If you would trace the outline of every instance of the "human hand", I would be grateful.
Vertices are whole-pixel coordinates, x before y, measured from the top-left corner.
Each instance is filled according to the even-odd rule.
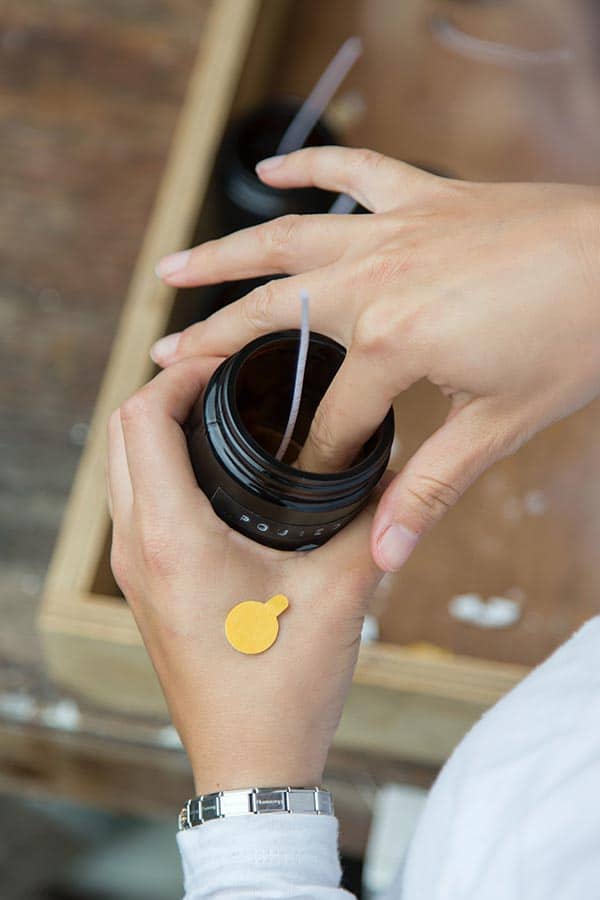
[[[132,610],[162,686],[174,722],[191,761],[198,793],[265,784],[319,785],[329,746],[336,729],[357,658],[361,628],[369,597],[380,575],[371,559],[367,541],[374,509],[364,512],[324,546],[311,552],[280,552],[254,543],[218,520],[194,478],[182,426],[219,359],[186,360],[159,374],[112,415],[109,426],[108,487],[113,526],[111,568]],[[228,645],[223,627],[229,609],[246,598],[262,601],[283,592],[291,603],[280,619],[280,633],[273,647],[259,656],[244,656]]]
[[[373,557],[383,570],[398,570],[421,537],[489,465],[514,451],[535,433],[600,394],[600,196],[597,188],[533,184],[473,184],[440,178],[371,152],[330,147],[305,149],[258,165],[260,177],[274,187],[289,188],[309,185],[349,193],[375,215],[287,217],[207,243],[163,261],[158,271],[171,285],[186,286],[285,272],[293,277],[275,280],[154,348],[154,359],[165,367],[188,356],[210,353],[228,355],[261,334],[297,325],[299,288],[310,293],[312,327],[342,342],[348,349],[347,357],[319,409],[298,464],[318,472],[344,467],[381,421],[396,395],[426,376],[450,398],[449,417],[409,460],[380,501],[371,536]]]

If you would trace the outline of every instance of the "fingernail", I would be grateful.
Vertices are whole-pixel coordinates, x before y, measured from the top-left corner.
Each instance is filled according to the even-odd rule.
[[[264,159],[256,165],[255,169],[258,174],[262,174],[264,172],[270,171],[281,165],[285,158],[285,154]]]
[[[419,540],[419,536],[402,525],[395,523],[387,528],[380,537],[377,544],[381,561],[386,571],[397,571],[402,567],[411,554]]]
[[[150,355],[153,361],[158,364],[163,365],[169,362],[176,352],[180,338],[181,332],[177,332],[164,337],[157,341],[152,347],[150,351]]]
[[[157,277],[162,278],[176,273],[183,269],[187,265],[190,255],[190,251],[186,250],[172,254],[161,259],[156,266],[155,271]]]

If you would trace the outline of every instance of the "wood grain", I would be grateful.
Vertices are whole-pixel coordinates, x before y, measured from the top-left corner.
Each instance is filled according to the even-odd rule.
[[[103,591],[115,591],[105,566],[108,529],[102,480],[103,430],[108,411],[150,374],[147,347],[197,295],[175,296],[152,279],[151,266],[161,253],[181,246],[193,231],[218,135],[193,118],[199,107],[214,124],[233,98],[235,77],[205,92],[198,68],[153,217],[151,211],[196,50],[218,0],[143,0],[134,8],[126,2],[65,4],[50,24],[42,0],[3,6],[1,137],[7,155],[0,176],[6,202],[0,215],[2,265],[0,318],[3,481],[0,497],[0,609],[7,624],[0,634],[0,674],[5,688],[54,692],[39,661],[39,645],[32,621],[41,581],[59,521],[132,270],[146,233],[66,526],[71,538],[62,542],[49,581],[46,615],[57,673],[96,684],[98,704],[133,671],[133,694],[124,697],[123,734],[136,716],[161,714],[160,700],[128,611]],[[523,452],[486,475],[419,550],[409,565],[377,598],[385,645],[364,652],[337,741],[354,752],[441,761],[481,711],[597,608],[599,580],[594,558],[600,530],[597,480],[599,448],[598,404],[536,438]],[[268,59],[276,31],[262,30],[235,102],[245,107],[264,91],[305,94],[341,41],[354,31],[363,34],[367,51],[333,108],[349,141],[467,178],[600,181],[598,142],[599,77],[591,5],[567,0],[497,4],[379,0],[305,0],[296,4],[272,76]],[[565,42],[577,51],[567,70],[526,72],[480,65],[450,52],[431,37],[430,17],[441,12],[468,34],[534,48]],[[519,591],[525,616],[510,632],[484,632],[457,623],[447,614],[448,599],[467,590],[489,595]],[[445,402],[423,383],[398,401],[400,464],[444,417]],[[237,60],[230,27],[243,45],[254,6],[228,0],[204,65],[215,72]],[[418,658],[399,646],[423,640],[482,660],[438,656]],[[107,668],[113,641],[118,665],[104,684],[97,665]],[[281,16],[282,3],[270,0],[270,15]]]
[[[109,362],[95,409],[90,437],[76,478],[47,580],[49,602],[60,602],[60,593],[90,589],[95,580],[95,571],[104,549],[109,525],[103,476],[106,424],[111,412],[150,376],[153,367],[148,354],[153,342],[164,333],[174,304],[175,290],[155,278],[154,269],[156,261],[165,254],[188,244],[195,230],[200,208],[212,169],[213,158],[222,135],[258,6],[258,0],[244,0],[243,4],[220,0],[207,24],[207,35],[201,45],[190,79],[166,167],[136,263]]]
[[[184,798],[193,795],[193,784],[187,761],[179,750],[171,750],[108,739],[95,735],[61,733],[35,727],[0,725],[0,789],[10,792],[18,782],[21,792],[39,798],[46,796],[70,797],[99,808],[151,817],[170,815],[174,817]]]
[[[598,457],[596,411],[592,408],[540,436],[526,449],[485,476],[420,548],[402,574],[388,581],[376,599],[384,640],[394,646],[426,641],[463,655],[524,666],[537,663],[596,609],[597,582],[592,558],[598,520],[589,517],[597,498],[587,481]],[[524,158],[537,159],[536,178],[558,175],[551,158],[540,154],[538,120],[502,120],[503,144],[490,134],[489,107],[502,114],[506,107],[501,95],[538,105],[555,97],[555,73],[536,80],[529,72],[484,65],[457,57],[433,40],[428,24],[433,13],[445,10],[456,25],[487,40],[517,41],[532,48],[569,42],[579,50],[568,76],[591,91],[597,89],[597,75],[588,64],[589,48],[582,30],[584,15],[567,20],[564,4],[552,4],[553,13],[539,30],[539,9],[528,5],[516,16],[505,9],[459,11],[455,4],[407,3],[401,9],[382,0],[369,5],[358,1],[351,4],[328,3],[327,7],[310,1],[294,8],[275,71],[278,90],[305,94],[324,62],[350,30],[363,32],[367,51],[344,91],[360,91],[367,111],[346,129],[351,142],[372,144],[387,152],[475,178],[534,177],[534,173],[518,169]],[[518,626],[505,631],[484,631],[453,621],[447,607],[453,595],[476,591],[484,597],[511,595],[523,603],[524,614]],[[399,465],[444,418],[445,402],[423,383],[398,401],[399,436],[402,449],[396,461]],[[74,586],[106,590],[111,583],[97,553],[103,525],[95,518],[96,537],[89,546],[88,561],[78,574],[67,553],[65,565]],[[109,375],[110,392],[141,378],[123,365]],[[393,110],[384,104],[398,100],[395,91],[382,91],[381,84],[397,84],[407,91],[407,104]],[[452,146],[460,165],[450,156],[430,156],[432,148]],[[60,585],[49,579],[49,592],[57,596],[67,583],[61,576]],[[82,516],[81,498],[69,530],[73,535]],[[93,582],[81,582],[79,575],[97,565]],[[302,52],[310,33],[314,36],[311,55]],[[382,58],[387,66],[387,80],[381,76]],[[586,172],[583,160],[577,161],[578,171]],[[520,147],[518,155],[507,153],[510,147]],[[433,120],[441,135],[434,139]],[[450,103],[452,114],[440,115]],[[126,334],[134,330],[125,319]],[[466,115],[471,106],[479,115]]]
[[[17,660],[45,679],[33,621],[42,582],[72,481],[134,263],[165,162],[179,109],[212,0],[144,0],[133,5],[123,0],[53,4],[51,16],[47,1],[3,3],[0,12],[0,142],[2,146],[0,232],[0,439],[3,475],[0,487],[0,674],[12,672]]]

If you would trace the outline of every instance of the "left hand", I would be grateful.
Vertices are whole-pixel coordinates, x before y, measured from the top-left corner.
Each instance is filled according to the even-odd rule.
[[[368,510],[324,546],[311,552],[280,552],[254,543],[218,520],[192,472],[182,425],[219,360],[208,358],[182,361],[161,373],[113,414],[109,423],[108,492],[114,527],[111,562],[116,579],[131,608],[163,688],[173,720],[191,760],[198,793],[268,784],[319,785],[327,753],[340,717],[357,658],[361,627],[369,598],[380,574],[371,560],[368,537],[374,510]],[[280,633],[273,647],[254,657],[241,654],[228,645],[224,631],[225,616],[234,605],[246,599],[265,601],[278,592],[288,595],[290,606],[280,617]]]

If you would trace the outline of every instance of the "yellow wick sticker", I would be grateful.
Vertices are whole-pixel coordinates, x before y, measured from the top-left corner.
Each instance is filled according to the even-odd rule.
[[[282,594],[277,594],[264,603],[252,600],[242,602],[233,607],[228,614],[225,623],[225,631],[228,642],[236,650],[242,653],[251,655],[262,653],[271,647],[277,638],[279,630],[278,616],[288,608],[289,604],[288,598]]]

